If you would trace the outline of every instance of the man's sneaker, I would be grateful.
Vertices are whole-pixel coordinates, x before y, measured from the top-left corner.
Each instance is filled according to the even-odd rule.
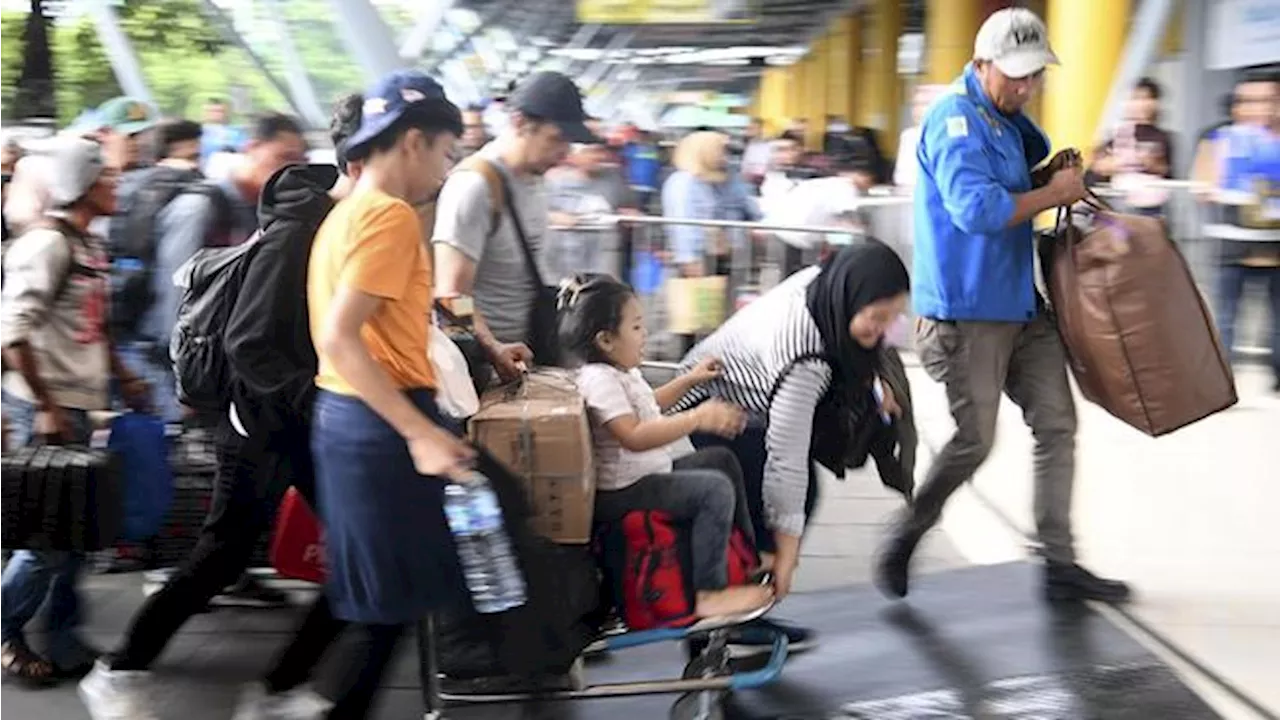
[[[1052,602],[1067,602],[1093,600],[1116,604],[1128,602],[1132,595],[1130,587],[1123,582],[1100,578],[1079,565],[1062,563],[1047,563],[1044,572],[1044,592],[1046,599]]]
[[[303,686],[279,693],[269,693],[261,683],[252,683],[243,689],[233,720],[321,720],[329,711],[333,705],[330,701]]]
[[[727,641],[730,657],[734,659],[742,659],[771,653],[774,636],[780,631],[787,637],[788,643],[787,651],[789,656],[796,655],[814,649],[817,645],[816,634],[810,629],[769,618],[762,618],[730,631]]]
[[[105,660],[98,660],[93,670],[78,684],[78,693],[92,720],[160,720],[152,710],[149,683],[150,672],[111,670]]]
[[[873,581],[882,594],[892,599],[905,598],[909,591],[910,563],[916,548],[923,536],[923,532],[909,529],[905,519],[895,524],[888,538],[881,547],[878,553]]]
[[[212,606],[228,607],[276,608],[290,605],[288,595],[282,591],[265,585],[250,573],[245,573],[235,585],[231,586],[210,601]]]

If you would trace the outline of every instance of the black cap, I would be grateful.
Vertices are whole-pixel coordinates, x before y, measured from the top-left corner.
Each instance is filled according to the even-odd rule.
[[[515,110],[538,119],[553,123],[559,127],[565,140],[572,143],[597,144],[603,142],[591,132],[584,122],[588,119],[583,109],[582,96],[575,83],[565,75],[552,71],[542,71],[529,76],[518,84],[508,99],[509,105]]]

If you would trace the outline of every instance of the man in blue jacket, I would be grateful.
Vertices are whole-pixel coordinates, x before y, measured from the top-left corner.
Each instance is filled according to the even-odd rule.
[[[1035,287],[1032,218],[1043,211],[1072,204],[1086,196],[1079,153],[1063,150],[1043,170],[1031,171],[1049,156],[1050,140],[1021,110],[1041,86],[1046,65],[1057,64],[1043,22],[1027,9],[1013,8],[994,12],[983,25],[976,39],[974,59],[946,94],[937,100],[924,118],[917,154],[920,169],[915,192],[914,310],[918,317],[917,342],[922,364],[932,378],[945,384],[957,430],[934,462],[907,518],[894,532],[880,560],[877,582],[889,596],[907,595],[909,560],[921,537],[938,521],[947,498],[979,469],[994,444],[998,409],[1002,392],[1020,406],[1035,439],[1035,515],[1046,564],[1044,593],[1049,600],[1126,600],[1130,590],[1122,583],[1100,579],[1075,563],[1070,514],[1074,468],[1075,405],[1066,374],[1065,353],[1052,321],[1046,317]]]

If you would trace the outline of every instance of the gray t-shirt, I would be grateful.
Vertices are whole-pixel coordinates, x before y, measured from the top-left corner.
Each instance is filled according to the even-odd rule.
[[[497,231],[491,227],[493,212],[488,184],[478,171],[459,171],[451,175],[441,191],[437,205],[433,242],[447,244],[459,250],[477,265],[472,295],[477,309],[498,342],[530,342],[529,320],[541,280],[530,272],[509,212],[503,210]],[[507,168],[498,157],[495,145],[489,144],[476,153],[494,164],[505,176],[526,237],[536,258],[540,251],[547,228],[547,201],[541,177],[518,177]]]

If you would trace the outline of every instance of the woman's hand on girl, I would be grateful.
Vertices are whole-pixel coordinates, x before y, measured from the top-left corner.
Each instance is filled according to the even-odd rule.
[[[746,413],[739,407],[714,399],[704,403],[694,410],[697,420],[697,429],[703,431],[729,438],[735,437],[741,433],[745,427],[746,421]]]
[[[689,379],[696,384],[701,384],[715,379],[721,376],[722,366],[718,358],[703,358],[688,374]]]

